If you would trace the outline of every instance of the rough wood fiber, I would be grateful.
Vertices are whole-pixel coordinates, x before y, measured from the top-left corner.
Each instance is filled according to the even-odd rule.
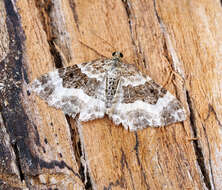
[[[19,162],[14,162],[19,169],[14,168],[15,177],[18,181],[18,176],[25,181],[28,188],[39,189],[49,188],[68,189],[165,189],[222,189],[221,182],[222,177],[221,148],[221,84],[221,37],[222,19],[220,2],[207,0],[191,1],[158,0],[154,1],[86,0],[52,0],[46,2],[42,0],[32,0],[8,1],[4,0],[5,4],[1,3],[1,9],[8,21],[0,19],[0,24],[8,29],[1,29],[0,36],[10,40],[1,40],[0,47],[0,68],[0,83],[14,84],[6,73],[11,73],[10,67],[22,67],[19,81],[22,85],[15,87],[16,91],[7,86],[0,92],[3,123],[11,141],[15,142],[15,146],[10,147],[10,143],[5,143]],[[148,128],[142,131],[132,132],[124,130],[122,126],[116,126],[107,118],[79,124],[70,118],[66,118],[62,112],[51,108],[35,95],[28,96],[25,83],[55,68],[76,64],[98,58],[102,56],[109,57],[116,50],[123,52],[126,62],[136,64],[144,73],[148,74],[158,83],[164,85],[171,92],[180,99],[187,111],[187,119],[184,123],[180,123],[162,128]],[[1,169],[1,181],[11,187],[15,185]],[[18,104],[13,102],[9,97],[18,90]],[[16,23],[13,28],[21,28],[22,34],[15,38],[17,32],[12,32],[13,24],[9,23]],[[11,118],[11,110],[15,111],[20,110],[15,122]],[[11,42],[12,38],[23,46],[16,49]],[[18,63],[13,55],[16,50],[21,51]],[[24,183],[18,183],[17,187],[24,188]],[[14,15],[20,16],[16,21]],[[11,161],[16,160],[12,155]]]

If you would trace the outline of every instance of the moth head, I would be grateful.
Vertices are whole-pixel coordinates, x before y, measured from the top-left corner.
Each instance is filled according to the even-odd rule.
[[[123,58],[123,54],[122,53],[117,51],[118,52],[113,52],[112,55],[114,59],[119,59]]]

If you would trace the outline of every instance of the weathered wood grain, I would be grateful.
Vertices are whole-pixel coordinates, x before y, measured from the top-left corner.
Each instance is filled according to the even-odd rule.
[[[221,189],[222,168],[221,157],[221,95],[221,64],[222,60],[221,47],[222,37],[221,33],[222,25],[221,5],[219,1],[200,0],[196,1],[156,0],[152,1],[126,0],[62,0],[29,0],[5,1],[0,6],[5,19],[0,18],[0,36],[3,36],[0,45],[0,83],[6,84],[4,90],[0,90],[3,123],[11,143],[15,141],[15,146],[7,145],[12,154],[11,162],[19,168],[15,170],[15,180],[24,180],[16,187],[35,189],[53,188],[66,189],[171,189]],[[187,112],[187,121],[162,128],[149,128],[135,132],[125,131],[122,126],[116,126],[107,117],[85,123],[78,123],[74,119],[66,117],[61,111],[50,107],[38,97],[26,91],[26,84],[42,74],[57,68],[89,61],[104,56],[109,58],[115,50],[122,51],[126,62],[137,65],[140,70],[154,79],[158,83],[163,85],[182,102]],[[14,188],[11,180],[6,180],[9,173],[0,168],[2,181]],[[17,78],[9,73],[19,73]],[[14,87],[15,82],[19,84]]]

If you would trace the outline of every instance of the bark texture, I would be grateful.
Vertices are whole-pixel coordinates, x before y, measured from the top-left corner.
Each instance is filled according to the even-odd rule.
[[[160,190],[203,189],[213,190],[222,189],[222,130],[222,111],[221,107],[222,75],[222,10],[220,1],[198,0],[194,1],[180,0],[72,0],[0,0],[0,7],[0,183],[0,189],[47,189],[52,188],[73,190],[90,189],[142,189]],[[111,57],[112,51],[122,51],[126,62],[137,65],[140,70],[161,84],[181,101],[187,112],[187,118],[185,122],[161,128],[149,128],[135,132],[124,130],[122,126],[116,126],[107,117],[85,123],[81,123],[64,115],[62,111],[50,107],[42,100],[27,91],[27,84],[41,75],[54,69],[84,62],[102,57]]]

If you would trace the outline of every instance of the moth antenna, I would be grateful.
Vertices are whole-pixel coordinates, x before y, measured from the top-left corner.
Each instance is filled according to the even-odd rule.
[[[93,48],[88,45],[80,40],[78,40],[80,44],[81,44],[94,52],[102,57],[107,58],[106,56],[100,53]]]
[[[127,47],[125,48],[121,51],[123,54],[124,55],[126,54],[123,52],[127,52],[125,51],[132,48],[131,47]]]
[[[112,50],[111,54],[112,53],[117,51],[123,53],[124,56],[124,52],[128,49],[132,47],[127,47],[120,51],[108,41],[104,39],[98,35],[93,31],[89,31],[99,39],[109,46],[110,48],[111,46],[111,52]],[[108,58],[97,51],[96,50],[85,43],[79,40],[80,43],[90,49],[103,57]]]
[[[94,35],[101,40],[106,44],[110,46],[112,48],[112,52],[114,52],[118,49],[116,48],[112,45],[110,44],[112,43],[110,43],[106,40],[96,34],[95,32],[91,31],[93,35]]]

